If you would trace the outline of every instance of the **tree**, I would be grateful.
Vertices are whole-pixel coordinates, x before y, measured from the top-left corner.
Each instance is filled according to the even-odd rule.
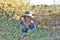
[[[24,11],[25,13],[26,8],[27,10],[28,5],[28,1],[27,0],[23,0],[23,3],[22,0],[0,0],[0,12],[3,12],[1,14],[5,12],[10,16],[17,15],[18,14],[17,11],[20,11],[19,15],[21,16]]]

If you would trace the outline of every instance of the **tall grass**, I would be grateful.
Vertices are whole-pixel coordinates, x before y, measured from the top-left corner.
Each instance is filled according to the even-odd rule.
[[[20,30],[18,29],[17,28],[19,22],[18,22],[14,20],[12,20],[8,23],[5,22],[7,21],[3,18],[1,19],[0,20],[0,40],[20,40],[21,39],[19,35],[20,34]],[[36,32],[33,33],[35,34],[29,35],[28,36],[28,40],[49,40],[49,36],[50,35],[51,38],[52,36],[53,40],[60,40],[60,38],[57,39],[56,37],[60,37],[60,29],[54,30],[55,31],[47,29],[46,29],[42,27],[41,28],[37,28]],[[51,34],[49,34],[49,33],[50,33]]]

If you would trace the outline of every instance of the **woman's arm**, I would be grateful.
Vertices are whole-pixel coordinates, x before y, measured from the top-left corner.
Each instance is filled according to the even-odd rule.
[[[34,22],[32,22],[31,25],[31,30],[32,28],[35,32],[36,30],[36,26]]]
[[[18,25],[18,29],[20,29],[20,28],[23,23],[23,21],[20,21]]]

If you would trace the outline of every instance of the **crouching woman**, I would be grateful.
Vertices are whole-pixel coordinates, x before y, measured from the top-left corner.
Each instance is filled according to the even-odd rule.
[[[19,25],[18,26],[19,30],[22,26],[22,29],[19,31],[21,31],[21,35],[24,40],[27,40],[27,34],[30,29],[31,31],[34,30],[35,31],[36,30],[36,26],[34,22],[33,23],[32,18],[34,18],[34,16],[32,16],[32,12],[28,11],[26,11],[22,16],[24,19],[20,21]]]

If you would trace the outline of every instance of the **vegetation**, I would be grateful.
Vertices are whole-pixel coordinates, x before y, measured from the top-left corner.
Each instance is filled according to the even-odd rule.
[[[28,4],[27,0],[23,1],[25,0],[21,1],[22,0],[0,0],[0,16],[8,17],[9,16],[11,18],[18,20],[21,16],[23,12],[24,14],[25,11],[28,7],[27,8]],[[17,18],[18,19],[16,19],[16,18]]]
[[[57,16],[60,15],[60,6],[58,5],[56,6],[56,5],[50,5],[49,7],[48,5],[36,5],[36,6],[34,5],[34,6],[30,6],[30,5],[29,6],[27,0],[23,0],[22,2],[21,0],[19,1],[19,0],[0,0],[0,40],[20,40],[21,39],[20,36],[19,36],[20,30],[17,29],[18,23],[19,23],[21,16],[27,10],[29,9],[35,14],[33,14],[35,16],[35,19],[33,19],[35,22],[37,27],[37,29],[36,32],[30,36],[30,34],[29,34],[30,32],[33,32],[30,30],[28,31],[29,33],[28,33],[29,35],[28,35],[28,40],[60,40],[60,29],[57,29],[57,27],[55,26],[54,27],[52,25],[50,25],[47,23],[48,22],[52,20],[54,21],[54,20],[60,20],[60,18],[59,18],[60,16]],[[59,28],[60,26],[58,27]],[[54,23],[53,23],[54,24]],[[47,24],[48,24],[48,25]]]
[[[7,24],[6,20],[3,18],[1,18],[0,21],[0,40],[20,40],[21,39],[19,35],[20,35],[20,30],[17,28],[19,27],[17,27],[19,22],[15,20],[11,20],[10,23]],[[31,30],[28,35],[28,40],[49,40],[49,38],[55,40],[59,40],[60,34],[60,30],[58,29],[47,29],[43,27],[37,27],[36,33],[35,31],[32,35],[30,34]],[[9,25],[8,26],[8,24],[9,24]]]

